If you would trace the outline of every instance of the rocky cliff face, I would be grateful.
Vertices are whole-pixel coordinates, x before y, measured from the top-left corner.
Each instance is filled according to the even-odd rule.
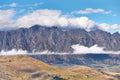
[[[27,50],[28,52],[37,51],[42,51],[47,50],[55,52],[71,52],[74,50],[70,47],[75,44],[80,44],[85,46],[90,47],[96,44],[101,47],[104,47],[105,50],[109,50],[118,51],[120,50],[120,34],[118,33],[110,34],[110,33],[99,30],[93,31],[88,32],[83,29],[73,29],[67,30],[65,31],[56,27],[50,27],[52,28],[47,27],[43,27],[38,25],[36,25],[29,28],[23,28],[15,30],[7,31],[1,31],[0,34],[0,50],[4,50],[19,49]]]

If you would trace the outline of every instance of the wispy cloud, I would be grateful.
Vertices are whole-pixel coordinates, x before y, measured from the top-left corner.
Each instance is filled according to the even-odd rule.
[[[45,4],[42,2],[38,3],[34,3],[33,6],[39,6]]]
[[[36,55],[40,54],[38,55],[47,54],[45,55],[49,54],[47,55],[52,54],[62,55],[65,54],[86,54],[90,53],[95,54],[120,54],[120,51],[104,51],[104,48],[103,47],[99,47],[96,45],[89,47],[84,46],[79,44],[76,44],[71,46],[72,47],[74,51],[72,52],[66,53],[68,52],[61,52],[63,53],[59,52],[52,52],[47,50],[40,52],[34,52],[30,53],[25,50],[21,50],[21,49],[18,50],[14,49],[7,51],[2,50],[0,53],[0,55],[17,55],[21,54],[26,55]]]
[[[98,8],[100,9],[87,8],[84,10],[74,11],[71,13],[76,14],[86,14],[99,13],[105,14],[109,14],[113,11],[107,11],[103,9]]]
[[[40,6],[44,4],[43,2],[39,2],[39,3],[27,4],[23,6],[31,7],[35,7]]]
[[[20,8],[19,13],[23,13],[25,10],[26,9],[21,9]]]
[[[9,4],[5,4],[0,6],[0,8],[9,7],[16,7],[17,5],[17,3],[13,3]]]
[[[17,5],[17,3],[12,3],[8,5],[11,7],[16,7]]]
[[[27,4],[23,5],[19,5],[19,7],[35,7],[40,6],[44,4],[43,2],[39,2],[39,3]],[[11,7],[9,8],[13,7],[17,7],[18,5],[18,4],[14,2],[15,3],[6,4],[0,5],[0,8]]]

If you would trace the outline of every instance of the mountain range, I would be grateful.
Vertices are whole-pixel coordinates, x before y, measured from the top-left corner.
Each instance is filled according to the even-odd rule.
[[[52,54],[48,55],[44,54],[40,55],[18,56],[0,56],[0,79],[7,80],[81,80],[116,80],[113,75],[104,72],[104,68],[106,70],[108,67],[111,71],[120,73],[119,64],[120,66],[120,55],[118,54],[90,54],[90,51],[89,54],[65,54],[63,55],[62,53],[74,53],[74,49],[70,46],[78,44],[86,47],[89,48],[95,45],[98,45],[98,47],[103,47],[105,52],[106,51],[113,51],[115,52],[120,51],[120,34],[117,32],[112,34],[98,29],[93,31],[87,31],[83,29],[62,29],[58,27],[48,27],[37,25],[35,25],[29,28],[22,28],[14,30],[2,31],[0,31],[0,51],[4,50],[7,51],[14,49],[18,50],[21,49],[27,51],[28,53],[41,52],[47,50],[53,52],[60,53],[62,54]],[[54,66],[64,67],[68,67],[64,69],[62,69]],[[73,67],[70,67],[74,65],[78,65]],[[82,66],[77,66],[79,65],[84,65]],[[90,67],[85,67],[85,66],[89,66]],[[116,77],[119,78],[119,75]]]
[[[120,49],[120,34],[117,32],[112,34],[108,32],[103,31],[98,29],[93,31],[89,31],[89,32],[83,29],[69,29],[67,30],[56,27],[48,27],[37,25],[35,25],[29,28],[22,28],[14,30],[2,31],[0,31],[0,51],[3,50],[7,51],[8,50],[16,49],[18,50],[20,49],[25,50],[29,52],[39,52],[47,50],[49,51],[56,52],[73,52],[73,49],[71,47],[72,45],[79,44],[84,46],[89,47],[96,45],[98,45],[100,47],[104,47],[104,50],[109,51],[119,51]]]

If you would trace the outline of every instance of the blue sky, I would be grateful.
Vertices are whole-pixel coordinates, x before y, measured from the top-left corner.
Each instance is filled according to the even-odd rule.
[[[112,12],[112,13],[108,15],[98,14],[77,15],[78,16],[87,16],[91,19],[97,21],[98,23],[105,22],[110,24],[119,23],[120,25],[120,20],[119,22],[120,16],[120,0],[88,0],[90,1],[86,0],[0,0],[0,5],[5,5],[13,3],[17,3],[18,5],[12,9],[18,10],[23,9],[25,8],[27,11],[27,13],[30,9],[29,6],[24,6],[29,4],[31,5],[37,3],[42,3],[42,5],[38,6],[33,6],[33,8],[34,10],[39,9],[50,9],[61,10],[63,14],[64,13],[69,13],[73,11],[79,10],[83,10],[87,8],[95,8],[93,9],[101,8],[105,10],[111,10]],[[1,9],[9,9],[12,7],[2,7],[4,8],[0,8]]]
[[[14,17],[14,19],[18,19],[17,18],[28,14],[33,11],[42,9],[59,10],[63,13],[61,14],[69,14],[71,16],[76,17],[80,17],[85,16],[99,24],[102,23],[106,23],[110,25],[117,24],[119,25],[120,23],[120,0],[0,0],[0,10],[11,10],[11,9],[16,11]],[[84,10],[88,8],[93,9],[93,12],[92,12],[86,14],[76,13],[79,11],[86,11]],[[103,12],[97,11],[99,12],[94,12],[94,11],[98,9],[100,9],[104,10]],[[11,4],[14,3],[17,5],[10,6],[10,4]],[[73,14],[71,13],[74,12]]]

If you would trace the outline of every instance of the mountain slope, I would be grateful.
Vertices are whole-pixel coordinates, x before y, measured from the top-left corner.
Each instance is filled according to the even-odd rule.
[[[120,63],[120,55],[118,54],[70,54],[58,55],[52,54],[54,55],[50,54],[52,55],[31,55],[31,57],[38,59],[49,64],[56,64],[54,65],[59,64],[63,64],[64,66],[64,64],[68,65],[66,64],[71,65],[85,65],[90,66],[92,64],[101,65],[99,64],[114,65],[118,65],[119,67]]]
[[[16,30],[6,31],[1,31],[0,34],[0,51],[3,50],[19,49],[26,50],[29,52],[36,51],[43,51],[48,50],[54,52],[71,52],[74,50],[70,47],[73,45],[78,44],[83,45],[89,47],[90,47],[96,44],[101,47],[104,47],[105,50],[119,51],[120,49],[120,34],[118,33],[111,34],[107,32],[101,30],[97,30],[88,32],[83,29],[70,29],[65,31],[59,28],[55,27],[47,27],[36,25],[35,25],[30,28],[21,28]]]
[[[89,67],[79,66],[72,67],[67,69],[63,69],[56,67],[48,65],[42,62],[37,60],[30,57],[19,55],[15,55],[17,56],[0,56],[0,79],[3,80],[110,80],[108,79],[113,77],[105,75],[98,71],[90,68]]]
[[[95,69],[106,71],[114,72],[116,73],[120,73],[120,55],[118,54],[66,54],[62,55],[58,54],[60,55],[56,54],[58,55],[53,54],[47,55],[43,54],[45,55],[32,55],[30,56],[34,58],[42,61],[49,64],[62,67],[67,67],[75,65],[82,65],[91,67]]]

